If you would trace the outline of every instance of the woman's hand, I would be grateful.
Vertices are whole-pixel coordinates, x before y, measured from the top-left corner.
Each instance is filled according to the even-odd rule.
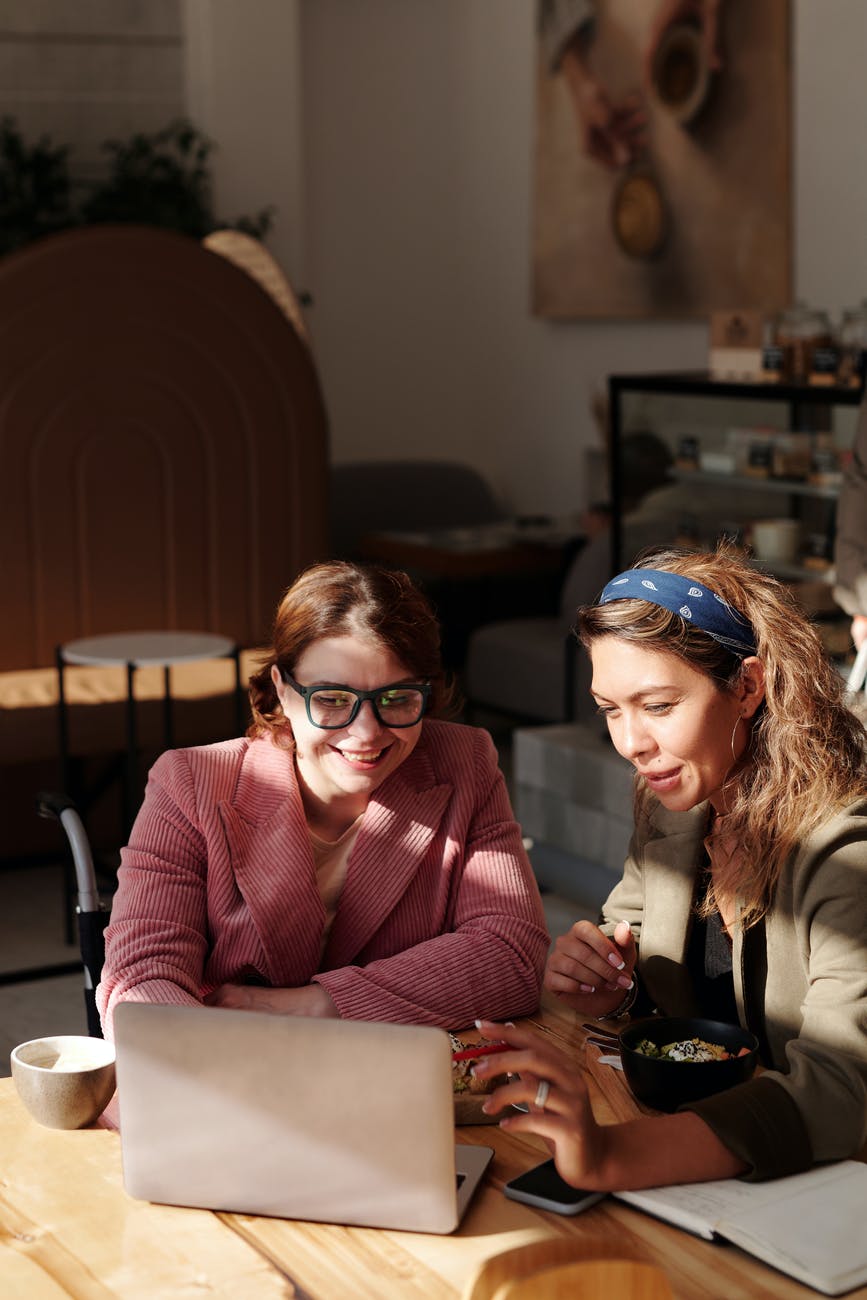
[[[474,1074],[481,1079],[507,1072],[516,1077],[495,1090],[485,1101],[483,1108],[487,1114],[497,1114],[511,1104],[526,1103],[530,1113],[508,1116],[500,1121],[500,1127],[506,1131],[535,1134],[543,1139],[553,1156],[559,1173],[570,1185],[601,1189],[604,1185],[604,1171],[607,1149],[607,1131],[594,1118],[583,1078],[572,1060],[558,1048],[530,1030],[481,1020],[477,1025],[486,1038],[505,1040],[512,1050],[480,1058],[474,1066]],[[542,1081],[549,1084],[543,1106],[536,1106],[535,1101]]]
[[[641,98],[636,94],[627,95],[622,101],[614,103],[603,85],[587,69],[584,62],[582,41],[579,37],[563,50],[560,66],[570,93],[578,124],[581,147],[588,157],[613,170],[629,165],[639,156],[646,144],[647,117]]]
[[[748,1168],[744,1161],[727,1148],[699,1115],[689,1111],[663,1115],[641,1115],[626,1121],[600,1125],[593,1115],[582,1074],[572,1058],[530,1029],[481,1020],[476,1024],[486,1038],[508,1042],[509,1050],[477,1059],[473,1071],[480,1080],[506,1072],[521,1076],[496,1089],[484,1102],[484,1111],[494,1115],[515,1102],[529,1105],[528,1114],[510,1115],[500,1120],[502,1130],[536,1135],[542,1139],[553,1155],[558,1172],[572,1186],[605,1191],[738,1177]],[[542,1082],[548,1085],[541,1105],[535,1105]]]
[[[629,925],[626,921],[619,921],[611,939],[589,921],[582,920],[573,925],[569,931],[557,939],[548,960],[543,986],[580,1014],[595,1018],[603,1018],[617,1008],[633,984],[637,950]]]
[[[248,1010],[256,1010],[273,1014],[304,1016],[320,1018],[340,1018],[337,1009],[325,989],[316,983],[294,988],[275,988],[227,983],[217,987],[203,999],[206,1005]]]

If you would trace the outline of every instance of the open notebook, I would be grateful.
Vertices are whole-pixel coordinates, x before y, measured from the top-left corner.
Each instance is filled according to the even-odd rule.
[[[489,1148],[455,1145],[450,1042],[443,1030],[381,1023],[284,1017],[218,1008],[124,1003],[114,1015],[120,1124],[125,1188],[134,1197],[171,1204],[336,1223],[444,1233],[454,1230],[493,1153]]]
[[[749,1183],[734,1179],[615,1193],[617,1198],[708,1239],[723,1238],[824,1294],[839,1295],[867,1282],[867,1241],[864,1228],[867,1221],[867,1164],[850,1160],[811,1169],[803,1173],[761,1183]]]

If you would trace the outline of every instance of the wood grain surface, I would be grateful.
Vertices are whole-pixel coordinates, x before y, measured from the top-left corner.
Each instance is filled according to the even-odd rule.
[[[502,1252],[540,1239],[569,1238],[587,1258],[631,1259],[660,1265],[680,1300],[753,1300],[757,1296],[794,1300],[816,1294],[730,1246],[708,1243],[608,1199],[573,1220],[516,1203],[502,1196],[502,1184],[549,1154],[539,1141],[501,1132],[495,1125],[456,1129],[458,1141],[494,1146],[496,1156],[457,1233],[447,1237],[167,1207],[133,1200],[123,1190],[119,1134],[99,1127],[70,1133],[40,1128],[20,1104],[11,1079],[0,1080],[0,1292],[5,1300],[102,1300],[106,1297],[216,1296],[234,1300],[298,1297],[302,1300],[456,1300],[467,1296],[486,1261]],[[571,1052],[588,1076],[594,1111],[603,1123],[634,1116],[638,1110],[619,1071],[598,1064],[599,1050],[583,1047],[585,1032],[572,1013],[548,1002],[532,1022]],[[852,1300],[867,1300],[867,1287],[850,1293]]]

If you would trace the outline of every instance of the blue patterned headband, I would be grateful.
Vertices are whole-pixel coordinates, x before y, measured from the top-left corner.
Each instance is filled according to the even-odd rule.
[[[748,621],[719,596],[694,580],[671,572],[647,568],[627,570],[615,577],[605,587],[597,603],[603,605],[619,599],[636,599],[648,601],[677,614],[689,624],[702,630],[734,654],[742,658],[756,654],[755,634]]]

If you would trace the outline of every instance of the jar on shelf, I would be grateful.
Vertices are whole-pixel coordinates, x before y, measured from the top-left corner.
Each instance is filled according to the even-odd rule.
[[[764,382],[769,383],[785,382],[789,379],[786,348],[777,341],[777,329],[779,322],[779,318],[765,318],[763,323],[762,354],[760,379]]]
[[[833,384],[836,380],[837,367],[833,333],[829,317],[825,311],[811,307],[802,302],[796,302],[793,306],[782,313],[778,319],[775,331],[775,342],[783,351],[785,373],[790,381],[796,383],[823,382],[820,376],[826,373],[830,374],[829,382]]]
[[[814,434],[812,440],[811,461],[808,481],[815,486],[834,488],[838,489],[842,486],[843,476],[840,454],[830,433]]]
[[[675,459],[675,468],[682,470],[694,470],[698,468],[699,462],[699,438],[689,435],[679,437]]]
[[[844,310],[838,336],[839,352],[837,382],[843,386],[860,387],[864,381],[867,356],[867,299],[863,299],[859,306]]]
[[[833,560],[833,544],[831,535],[827,533],[813,532],[808,535],[802,561],[803,567],[826,573],[831,568]]]
[[[773,462],[773,444],[771,439],[758,437],[749,442],[746,463],[742,472],[749,477],[766,478],[770,476]]]

